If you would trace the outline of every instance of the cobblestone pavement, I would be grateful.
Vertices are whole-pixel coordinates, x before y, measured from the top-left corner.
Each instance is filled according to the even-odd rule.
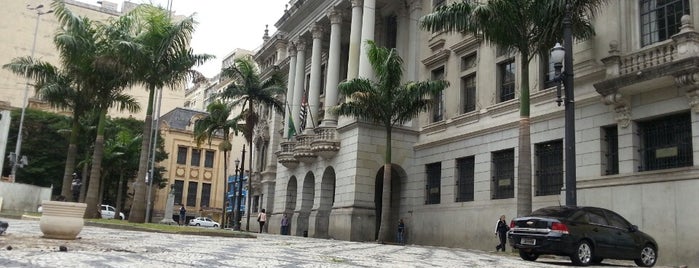
[[[526,262],[511,254],[447,248],[407,245],[409,246],[386,245],[266,234],[262,234],[255,238],[232,238],[141,232],[85,226],[80,235],[80,239],[70,241],[41,238],[38,221],[3,219],[11,224],[6,234],[0,236],[0,267],[506,267],[558,267],[571,266],[567,260],[542,259],[538,262]],[[631,261],[604,267],[626,267],[633,266]],[[61,244],[68,249],[64,252],[58,251]]]

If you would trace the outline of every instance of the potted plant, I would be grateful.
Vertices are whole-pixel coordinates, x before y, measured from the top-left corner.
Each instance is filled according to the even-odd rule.
[[[40,220],[40,228],[45,238],[64,239],[71,240],[75,239],[82,229],[84,225],[83,215],[84,215],[87,205],[84,203],[80,203],[57,201],[52,201],[44,200],[42,203],[42,214]]]

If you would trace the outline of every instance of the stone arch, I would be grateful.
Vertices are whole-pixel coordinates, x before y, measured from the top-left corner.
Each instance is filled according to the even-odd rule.
[[[297,189],[297,180],[295,176],[293,176],[289,179],[289,183],[287,184],[286,193],[286,202],[284,208],[284,212],[291,213],[296,209]]]
[[[300,236],[308,234],[309,228],[309,219],[311,211],[313,207],[315,194],[315,177],[312,171],[309,171],[305,176],[303,180],[300,196],[300,207],[296,209],[295,213],[296,219],[296,223],[295,235]]]
[[[319,187],[319,191],[318,196],[319,204],[317,204],[317,208],[312,211],[310,217],[313,224],[313,229],[312,236],[320,238],[329,238],[329,218],[335,199],[336,176],[334,168],[328,166],[323,173]]]
[[[403,168],[396,164],[391,164],[391,190],[390,209],[391,207],[390,216],[390,223],[397,223],[399,219],[402,193],[404,191],[403,186],[407,179],[407,174]],[[383,193],[383,184],[384,166],[380,166],[382,167],[377,171],[375,183],[375,192],[374,199],[376,216],[374,237],[378,240],[378,234],[381,222],[382,204],[381,204]],[[395,232],[388,232],[391,234],[390,238],[395,239]],[[388,225],[392,227],[394,225]]]

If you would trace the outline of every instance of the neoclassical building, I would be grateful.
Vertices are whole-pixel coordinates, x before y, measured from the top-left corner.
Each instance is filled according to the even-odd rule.
[[[436,7],[453,1],[421,0],[399,1],[375,0],[292,0],[276,24],[277,33],[267,36],[255,57],[265,76],[277,70],[287,75],[286,114],[266,114],[267,127],[256,130],[253,195],[270,214],[269,233],[279,233],[280,214],[291,215],[291,234],[357,241],[375,241],[380,219],[385,131],[379,126],[349,118],[338,118],[324,111],[343,100],[337,90],[338,83],[346,79],[373,77],[363,44],[370,39],[382,46],[395,48],[405,61],[405,80],[447,79],[452,85],[436,99],[440,105],[393,131],[393,180],[391,196],[392,222],[405,219],[408,243],[489,250],[495,242],[492,225],[502,213],[510,219],[516,216],[518,141],[520,61],[516,55],[467,34],[433,33],[419,29],[419,19]],[[603,207],[615,210],[658,240],[661,265],[699,265],[696,249],[699,231],[695,205],[699,202],[699,144],[699,86],[699,35],[693,26],[699,22],[699,0],[665,0],[608,1],[595,19],[597,35],[589,40],[576,40],[574,47],[576,158],[563,158],[564,112],[556,103],[556,91],[547,54],[530,61],[532,174],[533,209],[565,203],[564,162],[576,161],[578,205]],[[295,128],[296,135],[290,135],[289,128]]]

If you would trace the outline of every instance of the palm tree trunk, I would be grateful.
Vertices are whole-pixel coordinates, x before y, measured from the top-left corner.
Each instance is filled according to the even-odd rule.
[[[82,179],[81,177],[82,184],[80,189],[80,193],[79,202],[84,203],[85,201],[85,197],[87,190],[87,186],[89,185],[88,176],[88,166],[89,165],[85,164],[82,169]]]
[[[519,143],[518,150],[519,154],[518,163],[517,202],[517,217],[525,216],[531,213],[532,209],[532,182],[531,149],[530,116],[529,72],[528,64],[529,54],[527,51],[520,51],[521,59],[521,73],[520,77],[521,81],[520,110],[519,135]]]
[[[149,90],[149,97],[143,131],[141,149],[139,161],[139,166],[134,185],[134,196],[128,222],[139,223],[144,223],[146,219],[145,218],[146,206],[147,202],[146,197],[146,188],[144,177],[145,179],[148,166],[148,158],[151,140],[152,121],[153,107],[155,88],[151,87]]]
[[[77,145],[79,129],[80,125],[78,116],[74,114],[73,116],[72,123],[71,131],[69,140],[69,144],[63,178],[61,193],[62,196],[66,197],[67,200],[76,201],[72,197],[71,185],[72,181],[72,174],[74,173],[76,154],[77,156]]]
[[[100,185],[98,199],[98,204],[102,204],[104,199],[105,183],[106,185],[107,174],[102,174],[102,176],[100,180]]]
[[[117,195],[115,207],[115,219],[119,219],[119,213],[120,215],[122,209],[123,187],[123,180],[124,174],[125,173],[121,172],[119,177]]]
[[[386,147],[384,169],[381,208],[381,215],[377,215],[381,219],[377,243],[383,243],[388,240],[390,225],[389,227],[391,213],[390,208],[391,193],[392,167],[392,144],[391,140],[392,132],[392,127],[389,125],[386,126]]]
[[[99,193],[101,166],[104,150],[104,133],[107,109],[100,110],[100,117],[97,130],[97,134],[95,142],[90,175],[90,182],[86,197],[87,208],[85,214],[85,218],[98,218],[99,214],[98,197]]]

